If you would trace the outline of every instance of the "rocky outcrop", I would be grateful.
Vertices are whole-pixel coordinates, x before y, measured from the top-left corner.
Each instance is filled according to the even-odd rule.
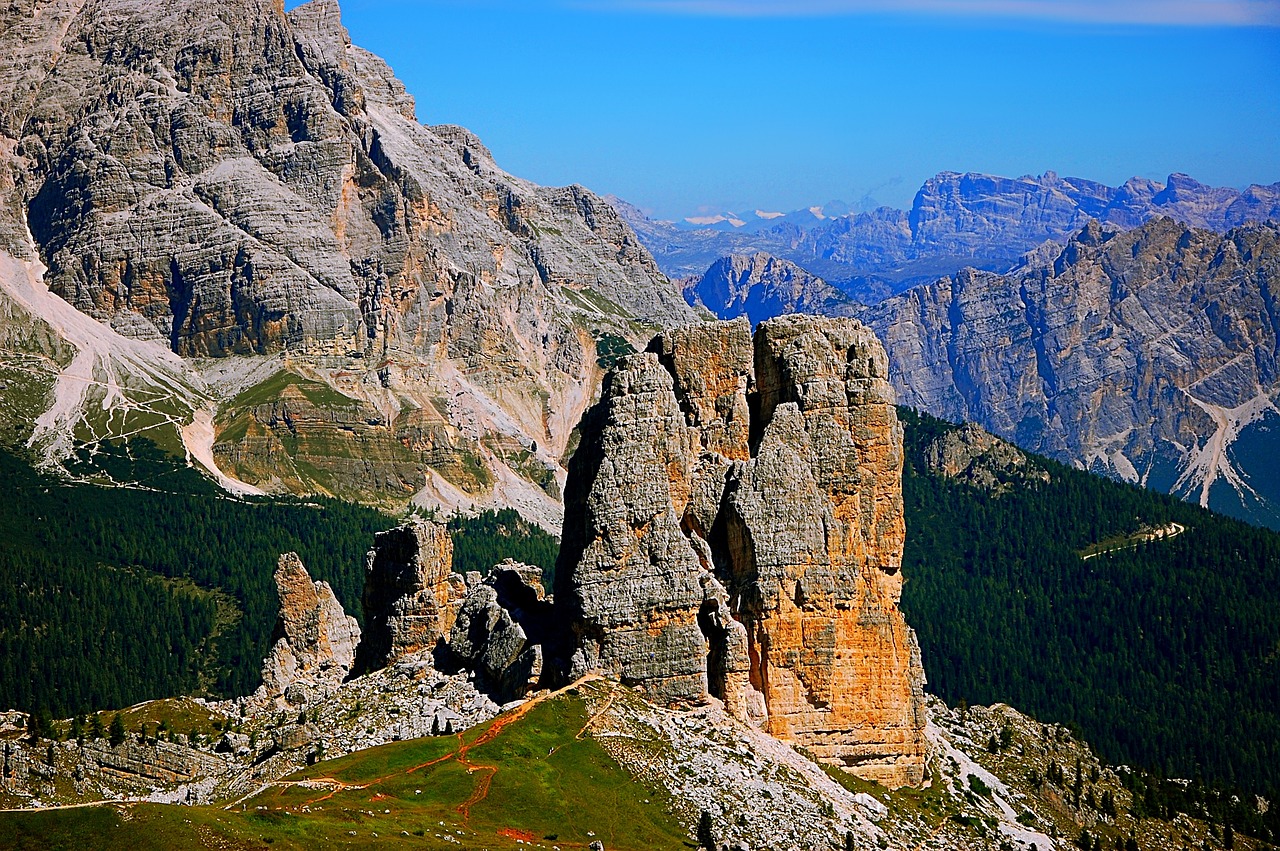
[[[701,450],[696,430],[688,426],[673,391],[672,377],[652,353],[626,357],[606,378],[601,402],[582,420],[582,443],[572,459],[566,497],[566,520],[556,572],[556,602],[563,622],[573,624],[575,635],[571,677],[599,667],[617,673],[624,682],[643,684],[650,699],[665,703],[700,700],[706,693],[706,641],[696,621],[704,596],[700,578],[703,568],[699,553],[689,545],[680,524],[692,487],[690,466]]]
[[[898,608],[904,533],[901,494],[902,444],[884,352],[869,330],[854,321],[795,316],[764,322],[752,340],[746,320],[680,329],[657,337],[648,352],[627,358],[608,376],[600,403],[584,418],[582,443],[570,466],[563,543],[556,576],[556,603],[562,623],[570,625],[566,665],[570,676],[596,668],[608,670],[660,703],[688,705],[719,697],[730,712],[813,751],[819,758],[890,785],[918,784],[923,779],[923,677],[917,645]]]
[[[294,552],[281,555],[274,577],[280,602],[280,610],[274,634],[275,643],[263,663],[263,684],[255,695],[254,699],[279,705],[305,705],[317,697],[331,694],[344,681],[354,665],[357,647],[361,640],[361,632],[355,618],[346,615],[328,583],[312,581],[299,557]]]
[[[386,667],[402,659],[434,651],[451,630],[466,589],[463,577],[452,572],[453,544],[446,527],[416,517],[406,524],[376,535],[373,549],[367,555],[362,603],[365,616],[365,631],[358,649],[356,669],[362,673]]]
[[[1024,451],[971,423],[966,423],[937,437],[924,450],[924,462],[927,468],[937,474],[990,492],[998,496],[1017,486],[1023,486],[1033,481],[1048,482],[1051,475],[1029,459]]]
[[[1024,448],[1086,468],[1182,495],[1208,506],[1280,528],[1276,488],[1270,471],[1280,386],[1276,357],[1280,326],[1274,306],[1280,254],[1280,226],[1273,223],[1239,228],[1223,236],[1160,218],[1126,233],[1094,222],[1081,229],[1049,262],[1038,262],[1007,276],[968,270],[881,303],[864,317],[883,339],[890,356],[890,376],[900,402],[955,422],[972,421]]]
[[[761,252],[749,255],[733,255],[719,259],[699,277],[687,279],[682,286],[686,300],[692,305],[704,307],[722,319],[730,319],[745,315],[753,325],[775,316],[792,313],[807,313],[832,316],[855,316],[860,308],[836,288],[793,263]]]
[[[363,674],[404,662],[432,665],[447,671],[466,670],[473,675],[476,688],[502,703],[521,698],[543,682],[545,646],[552,632],[554,614],[543,587],[541,569],[508,560],[492,568],[483,579],[478,572],[463,576],[452,571],[453,545],[447,527],[417,518],[401,526],[376,535],[374,548],[368,553],[363,601],[366,629],[356,654],[356,673]]]
[[[474,586],[462,603],[448,639],[449,651],[456,662],[476,673],[477,687],[503,703],[522,698],[542,680],[544,661],[544,644],[552,625],[552,609],[543,589],[541,568],[507,561],[493,568],[483,582]]]

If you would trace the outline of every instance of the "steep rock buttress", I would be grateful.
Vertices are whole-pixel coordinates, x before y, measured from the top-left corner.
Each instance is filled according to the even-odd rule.
[[[753,338],[746,320],[693,326],[660,334],[646,352],[626,358],[606,380],[601,402],[583,419],[581,445],[571,464],[555,602],[566,631],[561,652],[570,677],[595,668],[612,672],[659,703],[691,704],[718,697],[733,714],[860,776],[894,786],[922,783],[925,751],[922,666],[916,641],[899,608],[904,527],[901,490],[902,442],[884,350],[869,330],[856,321],[789,316],[763,323]]]

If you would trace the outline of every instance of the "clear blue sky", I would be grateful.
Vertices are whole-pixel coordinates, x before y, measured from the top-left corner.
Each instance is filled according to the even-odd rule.
[[[905,207],[922,181],[940,170],[979,171],[1014,176],[1048,170],[1118,184],[1134,174],[1156,178],[1181,170],[1207,183],[1235,186],[1280,181],[1280,0],[775,0],[342,0],[343,16],[354,42],[386,58],[416,97],[420,121],[463,124],[480,135],[506,170],[544,184],[581,183],[601,193],[615,193],[664,218],[711,209],[793,209],[833,199],[855,202],[864,196]]]

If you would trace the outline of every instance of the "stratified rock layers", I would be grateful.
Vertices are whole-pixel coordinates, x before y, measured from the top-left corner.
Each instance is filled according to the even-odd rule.
[[[679,329],[657,337],[648,352],[625,359],[606,381],[602,401],[584,418],[582,445],[571,466],[555,603],[572,629],[569,673],[607,669],[662,703],[694,703],[718,696],[731,712],[862,776],[896,786],[921,783],[924,760],[923,674],[916,640],[898,608],[904,530],[901,493],[902,442],[884,351],[869,330],[855,321],[792,316],[763,323],[753,340],[745,320]]]
[[[641,342],[646,327],[691,322],[696,316],[613,209],[581,186],[541,187],[504,172],[477,138],[460,126],[419,124],[413,99],[385,62],[351,43],[335,0],[313,0],[286,11],[280,0],[163,0],[22,0],[0,4],[0,262],[0,290],[27,287],[27,261],[45,264],[31,278],[99,324],[77,323],[120,349],[201,359],[184,379],[195,396],[206,378],[219,385],[211,446],[202,462],[263,491],[336,496],[401,510],[408,502],[450,508],[513,507],[550,529],[558,527],[563,454],[601,373],[603,352]],[[72,447],[75,423],[90,411],[89,401],[59,415],[59,446]],[[150,372],[116,356],[119,379],[154,386]],[[64,346],[88,357],[84,332]],[[46,315],[51,327],[66,335],[65,323]]]
[[[1202,505],[1280,527],[1280,518],[1270,500],[1269,458],[1274,456],[1275,440],[1259,432],[1261,446],[1238,456],[1231,446],[1246,428],[1275,416],[1280,398],[1280,314],[1276,309],[1276,282],[1280,277],[1280,226],[1275,222],[1238,228],[1225,235],[1185,227],[1170,219],[1157,219],[1125,233],[1090,222],[1059,251],[1046,253],[1006,277],[969,269],[877,304],[865,316],[892,356],[890,378],[902,403],[954,422],[974,422],[1026,450],[1199,501]]]

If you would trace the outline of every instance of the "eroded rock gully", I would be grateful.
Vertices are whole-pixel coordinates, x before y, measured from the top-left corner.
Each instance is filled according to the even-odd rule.
[[[730,712],[861,776],[895,786],[922,783],[924,760],[923,673],[916,641],[899,608],[904,530],[901,490],[902,444],[884,350],[869,330],[855,321],[793,316],[764,322],[753,337],[745,319],[664,332],[641,354],[628,357],[607,377],[601,400],[582,421],[582,443],[570,466],[564,532],[555,588],[567,677],[599,668],[613,673],[661,704],[695,704],[716,696]]]

